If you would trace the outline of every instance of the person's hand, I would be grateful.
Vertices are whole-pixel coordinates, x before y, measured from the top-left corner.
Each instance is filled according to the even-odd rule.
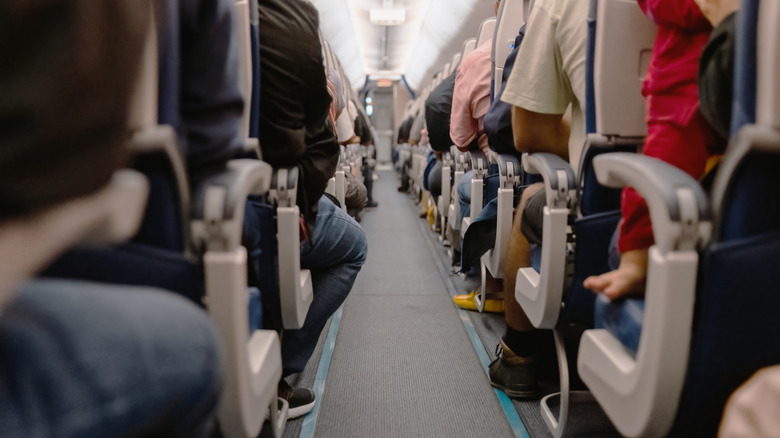
[[[725,18],[740,8],[741,0],[694,0],[699,7],[702,13],[712,25],[714,27],[721,23]]]

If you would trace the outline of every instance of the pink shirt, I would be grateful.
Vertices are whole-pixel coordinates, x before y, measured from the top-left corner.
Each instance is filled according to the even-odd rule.
[[[490,58],[492,45],[492,41],[488,40],[466,57],[458,67],[454,87],[450,125],[450,136],[459,150],[466,152],[471,144],[476,138],[482,152],[487,154],[489,149],[487,136],[484,131],[483,120],[490,107],[491,62]]]

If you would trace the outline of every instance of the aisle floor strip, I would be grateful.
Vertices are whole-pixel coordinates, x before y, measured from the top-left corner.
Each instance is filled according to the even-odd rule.
[[[313,389],[316,399],[316,403],[314,409],[304,417],[299,438],[313,438],[316,430],[316,425],[324,393],[327,376],[329,369],[339,327],[342,316],[344,304],[334,313],[331,321],[324,347],[318,366]]]
[[[511,400],[504,392],[494,388],[496,396],[514,434],[518,438],[529,438],[529,435],[520,417]],[[488,367],[491,361],[478,335],[471,319],[465,309],[458,308],[457,311],[486,374],[488,373]],[[443,264],[439,255],[431,242],[431,238],[426,235],[425,241],[430,253],[434,260],[441,276],[451,296],[455,296],[457,292],[455,287],[446,268]],[[421,223],[421,231],[425,234],[430,232],[430,228],[426,227],[426,223]]]

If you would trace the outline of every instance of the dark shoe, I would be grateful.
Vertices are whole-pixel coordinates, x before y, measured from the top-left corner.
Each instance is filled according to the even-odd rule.
[[[496,353],[497,357],[489,366],[489,376],[492,386],[499,389],[511,398],[523,400],[534,400],[540,398],[540,391],[537,383],[534,357],[524,357],[518,356],[508,349],[502,340],[497,346]]]
[[[316,402],[315,395],[312,390],[305,388],[293,388],[283,379],[279,381],[278,392],[278,396],[288,401],[289,406],[288,415],[288,419],[294,419],[302,416],[313,410]]]
[[[378,207],[378,203],[377,202],[373,200],[369,200],[366,205],[365,207],[368,208],[373,208]]]

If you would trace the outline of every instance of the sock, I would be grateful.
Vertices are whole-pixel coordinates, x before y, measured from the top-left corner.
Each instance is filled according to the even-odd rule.
[[[540,342],[540,334],[538,330],[524,331],[519,331],[514,329],[507,325],[505,335],[501,338],[509,349],[518,356],[527,357],[534,356],[538,350]]]

